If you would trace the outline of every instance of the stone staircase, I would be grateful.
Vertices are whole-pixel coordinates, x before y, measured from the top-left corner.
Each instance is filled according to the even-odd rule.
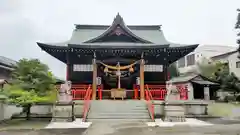
[[[91,104],[89,112],[87,117],[87,121],[92,122],[97,122],[95,121],[102,122],[114,122],[118,121],[127,122],[144,122],[151,121],[151,119],[148,111],[147,106],[145,101],[135,100],[122,100],[124,101],[118,100],[99,100],[97,101],[92,101]]]

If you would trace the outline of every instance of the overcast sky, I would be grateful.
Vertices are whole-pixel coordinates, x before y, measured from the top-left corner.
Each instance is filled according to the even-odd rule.
[[[8,57],[17,60],[21,58],[38,58],[43,62],[49,65],[50,68],[57,77],[65,78],[65,65],[44,52],[37,46],[36,41],[47,42],[61,42],[69,39],[75,24],[111,24],[118,11],[123,18],[126,24],[143,24],[147,25],[156,24],[161,25],[167,39],[172,42],[192,44],[191,43],[207,44],[236,46],[236,32],[234,29],[237,14],[236,9],[240,7],[240,0],[0,0],[0,55]]]

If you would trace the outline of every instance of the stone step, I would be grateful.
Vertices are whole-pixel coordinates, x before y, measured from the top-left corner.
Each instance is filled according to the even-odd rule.
[[[146,105],[136,105],[132,104],[134,105],[120,104],[92,104],[89,106],[98,107],[105,107],[105,108],[109,106],[114,107],[118,107],[116,108],[121,107],[127,108],[136,107],[140,107],[140,108],[142,107],[146,107]]]
[[[111,110],[102,110],[92,109],[91,107],[90,112],[105,113],[113,113],[117,112],[118,113],[148,113],[148,110],[147,109],[143,109],[139,110],[138,109],[130,110],[117,110],[117,111],[113,109]]]
[[[87,116],[100,116],[98,115],[103,116],[134,116],[138,117],[139,115],[139,117],[144,116],[148,116],[149,118],[149,114],[147,113],[131,113],[127,112],[123,113],[116,113],[118,112],[112,113],[101,113],[95,112],[91,112],[87,114],[89,115]]]
[[[103,110],[109,111],[107,110],[112,111],[125,111],[123,110],[128,111],[135,110],[133,111],[138,110],[146,110],[147,107],[134,107],[130,108],[118,107],[110,107],[110,106],[102,108],[100,107],[95,107],[91,106],[91,110],[98,111],[98,110],[101,111],[105,111]]]
[[[99,119],[87,119],[87,122],[106,122],[110,123],[108,122],[119,123],[125,123],[140,122],[149,122],[152,120],[148,119],[109,119],[103,118],[105,119],[101,119],[97,118]]]
[[[142,107],[147,105],[143,104],[129,104],[131,105],[125,104],[95,104],[91,103],[91,106],[107,106],[105,105],[110,106],[116,106],[129,107],[127,106],[131,107],[130,106]]]
[[[147,102],[145,100],[141,101],[142,100],[99,100],[95,101],[91,101],[91,103],[100,104],[102,103],[107,104],[124,104],[128,103],[139,104],[144,104]]]
[[[150,116],[148,115],[137,116],[131,115],[88,115],[87,119],[88,118],[92,119],[90,118],[105,119],[150,119]]]
[[[140,101],[139,100],[133,101],[123,101],[103,100],[101,101],[92,101],[90,106],[90,110],[87,117],[88,121],[120,121],[118,120],[125,121],[148,121],[150,120],[150,116],[148,111],[147,109],[146,102]]]

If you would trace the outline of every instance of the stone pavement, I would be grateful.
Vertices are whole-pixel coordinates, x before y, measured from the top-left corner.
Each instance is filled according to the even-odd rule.
[[[160,119],[155,119],[155,122],[147,122],[146,124],[149,126],[153,126],[166,127],[181,126],[193,126],[191,127],[198,126],[210,126],[214,124],[211,124],[211,123],[196,119],[192,118],[186,118],[186,121],[184,122],[164,122]]]
[[[126,135],[179,135],[239,135],[240,133],[240,124],[236,124],[222,125],[217,124],[209,126],[194,127],[190,126],[182,125],[170,127],[150,127],[145,124],[146,123],[141,122],[137,122],[133,123],[129,122],[100,122],[98,123],[93,123],[87,130],[83,128],[77,128],[59,129],[55,129],[27,130],[14,130],[0,131],[0,135]]]
[[[86,130],[82,128],[80,129],[53,129],[31,130],[16,130],[0,131],[0,135],[126,135],[178,135],[239,135],[240,133],[240,124],[226,125],[217,125],[201,127],[191,127],[183,126],[167,127],[169,128],[163,127],[148,127],[143,125],[139,123],[136,125],[136,123],[122,123],[117,124],[111,123],[112,124],[104,123],[101,123],[94,125],[89,129],[94,128],[91,130],[84,131]],[[131,124],[135,124],[135,125],[131,125]]]
[[[117,130],[129,128],[142,128],[148,126],[144,123],[142,122],[100,122],[98,123],[93,123],[87,130],[85,134],[86,135],[99,135],[114,134]]]
[[[87,128],[93,123],[89,122],[82,122],[82,119],[76,119],[75,121],[71,122],[52,122],[45,127],[45,128],[50,129],[57,129],[72,128]]]
[[[157,127],[142,127],[140,123],[140,125],[134,125],[137,127],[131,127],[128,123],[116,124],[109,124],[105,123],[98,124],[91,128],[95,128],[91,131],[83,131],[86,129],[53,129],[31,130],[16,130],[0,131],[0,135],[126,135],[178,135],[239,135],[240,133],[240,124],[228,125],[217,125],[202,127],[194,127],[178,126],[169,128]]]

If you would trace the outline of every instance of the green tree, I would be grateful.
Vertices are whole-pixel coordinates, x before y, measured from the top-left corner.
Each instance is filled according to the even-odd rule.
[[[180,74],[178,68],[177,69],[176,64],[171,64],[170,66],[169,64],[168,71],[170,75],[170,79],[174,77],[180,76],[178,75]]]
[[[237,9],[238,14],[237,19],[237,23],[236,21],[235,28],[236,30],[240,30],[240,9]],[[240,38],[237,39],[237,44],[239,45],[238,50],[239,54],[240,52]],[[238,32],[237,35],[237,37],[240,37],[240,32]],[[240,58],[240,55],[239,56]]]
[[[212,63],[204,64],[198,64],[199,70],[201,75],[202,75],[214,81],[219,82],[220,86],[220,90],[223,91],[227,91],[232,92],[235,96],[235,94],[240,92],[240,82],[239,80],[234,73],[230,73],[229,71],[228,64],[219,62],[210,62]]]
[[[6,86],[4,89],[4,91],[8,97],[9,102],[19,105],[23,107],[23,113],[27,113],[27,119],[29,119],[30,109],[33,104],[47,102],[54,102],[56,99],[56,92],[55,85],[54,85],[56,80],[55,78],[49,70],[48,66],[42,63],[37,59],[21,59],[17,64],[12,73],[12,85]]]
[[[229,74],[229,69],[227,64],[219,62],[210,62],[209,60],[205,59],[204,58],[201,62],[201,63],[196,64],[198,65],[198,70],[200,74],[214,81],[220,81],[222,77],[223,77]]]

